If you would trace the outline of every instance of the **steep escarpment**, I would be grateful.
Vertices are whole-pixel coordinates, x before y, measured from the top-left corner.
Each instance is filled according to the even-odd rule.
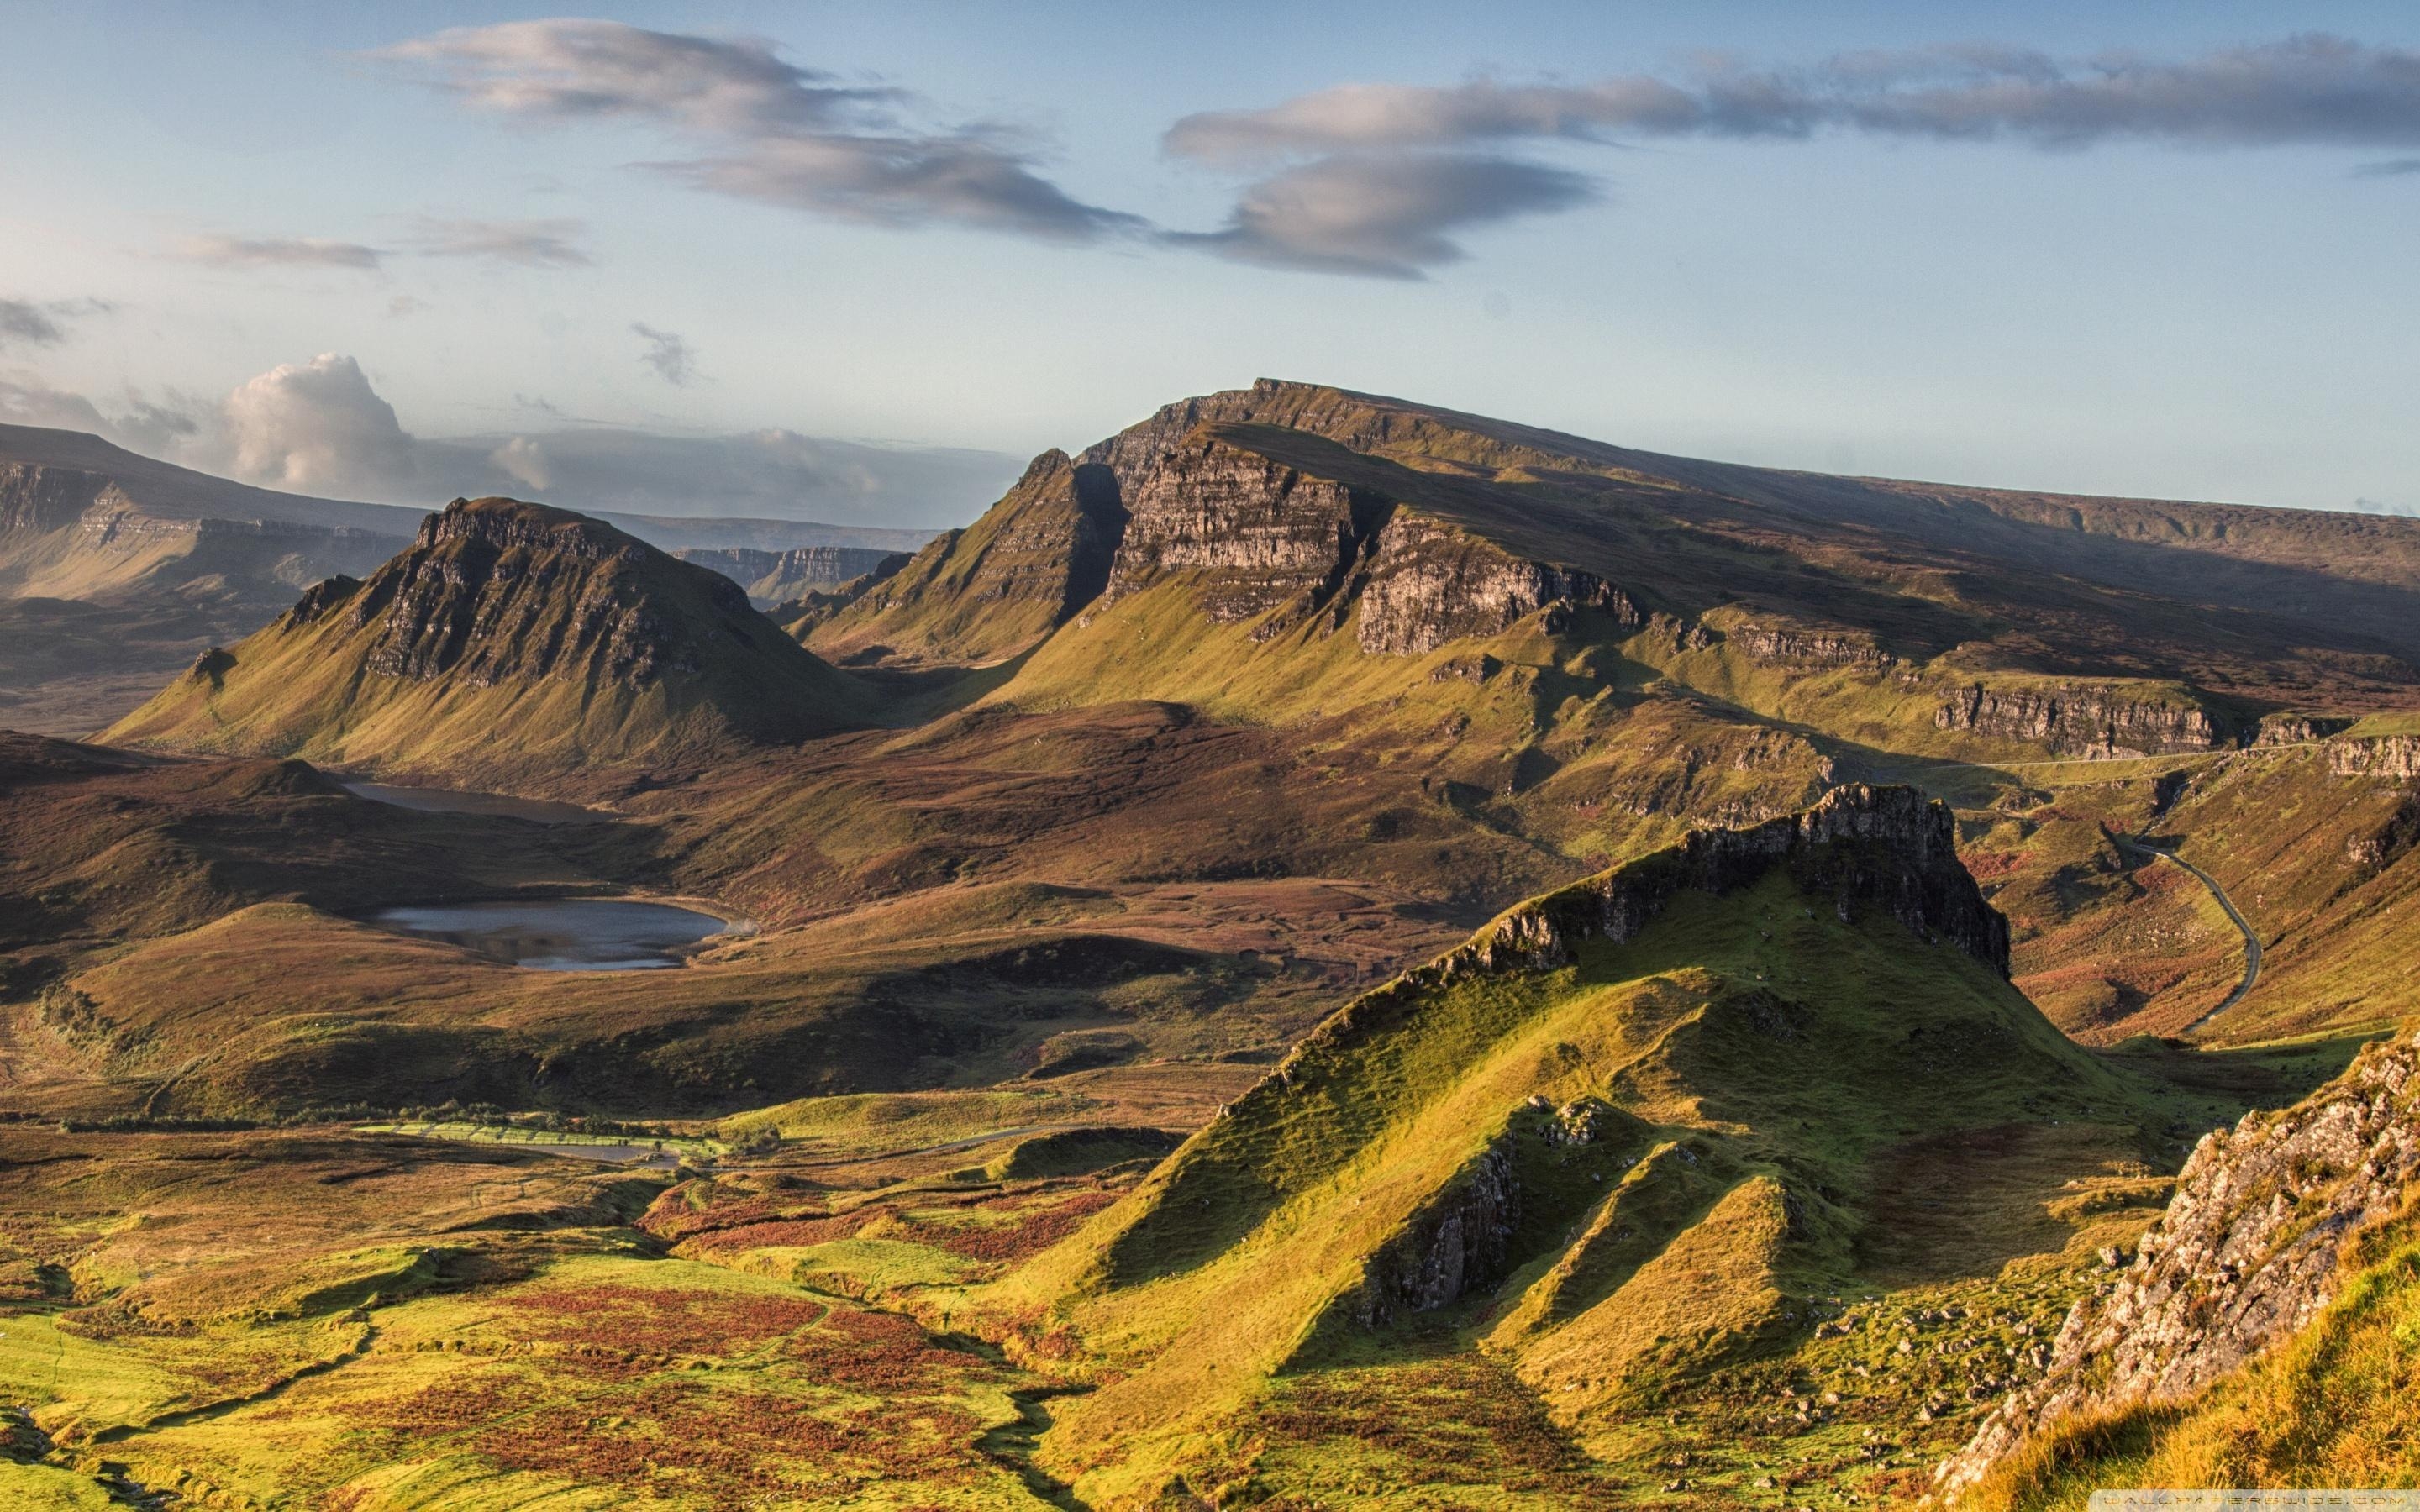
[[[2235,1130],[2207,1134],[2185,1165],[2164,1216],[2144,1237],[2130,1266],[2101,1293],[2078,1304],[2060,1331],[2044,1379],[2012,1395],[1989,1417],[1966,1449],[1941,1466],[1936,1477],[1945,1491],[1962,1492],[2041,1437],[2089,1420],[2189,1401],[2310,1327],[2342,1293],[2355,1268],[2346,1262],[2366,1234],[2407,1213],[2420,1172],[2420,1033],[2370,1047],[2341,1078],[2283,1113],[2248,1115]]]
[[[2007,932],[1956,860],[1947,811],[1905,790],[1847,787],[1791,819],[1736,831],[1710,831],[1512,910],[1462,948],[1356,998],[1118,1206],[1001,1288],[1002,1308],[1033,1308],[1101,1349],[1120,1374],[1063,1413],[1045,1445],[1053,1469],[1119,1505],[1148,1499],[1220,1423],[1250,1435],[1253,1384],[1282,1373],[1373,1366],[1396,1350],[1468,1350],[1508,1370],[1575,1432],[1603,1429],[1672,1384],[1785,1350],[1856,1276],[1868,1160],[1910,1139],[2126,1103],[2118,1080],[2067,1042],[2005,982]]]
[[[1729,637],[1749,659],[1761,663],[1803,668],[1888,668],[1899,660],[1874,641],[1871,636],[1854,632],[1802,629],[1777,625],[1741,625],[1729,631]]]
[[[790,741],[862,718],[865,696],[753,609],[740,586],[708,570],[681,563],[605,524],[543,506],[496,499],[457,501],[427,520],[411,548],[363,580],[334,579],[313,589],[272,626],[209,657],[110,733],[128,745],[247,754],[302,755],[392,770],[524,773],[580,764],[664,757],[734,742]]]
[[[1324,607],[1339,590],[1392,509],[1392,501],[1242,448],[1212,434],[1199,434],[1167,452],[1129,498],[1129,523],[1109,572],[1104,600],[1114,602],[1171,575],[1188,575],[1203,613],[1219,624],[1234,624],[1291,602],[1306,612]]]
[[[271,612],[298,588],[334,572],[366,572],[407,541],[415,517],[410,510],[302,498],[242,486],[145,459],[86,435],[0,424],[0,594],[108,603],[169,598],[232,616]]]

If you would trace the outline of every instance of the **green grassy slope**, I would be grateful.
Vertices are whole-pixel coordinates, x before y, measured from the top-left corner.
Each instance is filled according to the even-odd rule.
[[[811,630],[807,641],[815,651],[840,661],[883,660],[985,665],[1014,656],[1042,640],[1099,592],[1124,518],[1111,487],[1055,450],[1038,456],[1012,490],[969,528],[945,532],[923,548],[905,567]]]

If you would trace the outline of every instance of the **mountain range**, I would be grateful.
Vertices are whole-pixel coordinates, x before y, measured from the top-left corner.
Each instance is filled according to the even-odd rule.
[[[2420,1473],[2393,1438],[2415,1127],[2397,1033],[2420,904],[2420,520],[2019,492],[1696,462],[1319,384],[1267,381],[1175,403],[1078,452],[1046,451],[981,518],[927,539],[785,540],[739,522],[637,522],[497,498],[417,515],[247,491],[51,433],[11,436],[0,561],[16,613],[179,614],[178,666],[92,741],[0,736],[0,1112],[15,1112],[10,1335],[83,1341],[45,1386],[0,1345],[0,1398],[25,1396],[26,1463],[56,1468],[101,1443],[132,1486],[240,1500],[473,1506],[483,1497],[988,1505],[1860,1505],[1941,1496],[2044,1508],[2158,1466],[2240,1476]],[[726,928],[639,971],[546,971],[397,913],[643,903],[705,910]],[[612,1181],[477,1174],[530,1196],[491,1226],[459,1211],[465,1160],[522,1161],[542,1130],[637,1159]],[[170,1264],[135,1227],[101,1233],[68,1162],[210,1238]],[[372,1244],[292,1223],[335,1169],[393,1193]],[[2142,1310],[2188,1285],[2242,1321],[2224,1358]],[[2362,1350],[2360,1399],[2280,1408],[2326,1340]],[[248,1206],[154,1179],[178,1149],[247,1163]],[[2232,1203],[2257,1188],[2265,1212],[2325,1212],[2326,1246]],[[2265,1404],[2263,1460],[2235,1455],[2248,1404]],[[2091,1377],[2116,1348],[2140,1386]]]

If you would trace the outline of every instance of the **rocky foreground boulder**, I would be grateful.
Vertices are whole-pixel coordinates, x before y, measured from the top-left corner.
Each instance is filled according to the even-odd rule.
[[[2420,1171],[2420,1029],[2368,1048],[2344,1075],[2291,1109],[2249,1115],[2232,1131],[2209,1134],[2189,1158],[2167,1211],[2146,1235],[2131,1266],[2103,1291],[2078,1304],[2064,1324],[2042,1379],[2008,1397],[1986,1420],[1967,1447],[1937,1468],[1938,1489],[1953,1496],[1982,1479],[1993,1466],[2065,1419],[2187,1398],[2306,1327],[2336,1297],[2344,1273],[2341,1257],[2350,1240],[2400,1211]]]

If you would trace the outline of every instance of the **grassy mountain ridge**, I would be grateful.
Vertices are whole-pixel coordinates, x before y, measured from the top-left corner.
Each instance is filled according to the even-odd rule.
[[[1463,948],[1343,1009],[1113,1209],[996,1288],[988,1305],[1035,1330],[1071,1329],[1114,1370],[1090,1395],[1060,1405],[1045,1455],[1097,1505],[1145,1505],[1166,1487],[1239,1496],[1264,1470],[1246,1444],[1279,1383],[1465,1354],[1512,1371],[1565,1433],[1607,1432],[1660,1393],[1716,1371],[1791,1352],[1824,1313],[1821,1299],[1865,1285],[1865,1228],[1885,1152],[1960,1129],[2048,1126],[2052,1117],[2149,1118],[2149,1088],[2068,1045],[2003,980],[2005,938],[1951,853],[1947,812],[1904,791],[1842,789],[1802,817],[1746,831],[1708,833],[1510,912]]]
[[[707,751],[735,743],[792,740],[865,718],[871,702],[856,686],[783,635],[726,577],[677,562],[602,523],[537,504],[460,500],[425,524],[412,548],[361,582],[334,579],[314,590],[274,625],[228,650],[205,656],[189,674],[109,733],[123,745],[303,757],[388,772],[491,773],[509,778]]]

